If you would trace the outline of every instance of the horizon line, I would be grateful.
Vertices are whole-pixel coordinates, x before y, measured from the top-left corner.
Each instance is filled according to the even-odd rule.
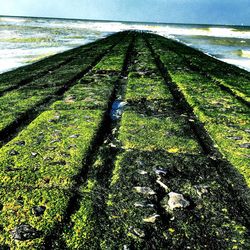
[[[147,24],[174,25],[202,25],[207,26],[211,25],[216,26],[225,26],[244,27],[250,27],[250,24],[244,25],[246,24],[224,24],[200,23],[176,23],[168,22],[170,23],[163,22],[159,22],[141,21],[132,21],[118,20],[100,19],[83,19],[79,18],[61,17],[57,17],[39,16],[25,16],[7,15],[1,15],[0,13],[0,17],[5,17],[24,18],[32,18],[51,19],[72,20],[83,21],[88,21],[107,22],[114,22],[133,23]]]

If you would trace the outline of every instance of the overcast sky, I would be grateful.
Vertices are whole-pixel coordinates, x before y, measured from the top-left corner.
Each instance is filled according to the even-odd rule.
[[[250,25],[250,0],[0,0],[0,15],[36,16],[57,17],[88,19],[115,20],[134,21],[162,22],[171,23],[197,23],[220,24],[241,24]]]

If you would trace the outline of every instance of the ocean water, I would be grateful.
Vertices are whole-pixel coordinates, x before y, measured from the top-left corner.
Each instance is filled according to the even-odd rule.
[[[233,64],[250,71],[250,27],[244,26],[226,26],[204,25],[165,24],[149,23],[117,22],[61,19],[13,17],[8,17],[0,16],[0,73],[25,65],[35,62],[56,53],[63,51],[103,38],[112,33],[129,29],[149,31],[170,38],[177,40],[204,52],[223,61]]]

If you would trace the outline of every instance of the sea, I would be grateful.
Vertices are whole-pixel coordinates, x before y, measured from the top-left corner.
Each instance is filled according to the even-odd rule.
[[[228,63],[233,64],[250,72],[250,26],[205,25],[187,24],[142,23],[132,22],[103,21],[85,20],[24,17],[12,17],[0,16],[0,73],[12,70],[18,67],[33,63],[56,53],[68,50],[81,45],[86,44],[105,37],[116,32],[126,30],[140,30],[155,33],[181,42],[202,51],[211,56]]]

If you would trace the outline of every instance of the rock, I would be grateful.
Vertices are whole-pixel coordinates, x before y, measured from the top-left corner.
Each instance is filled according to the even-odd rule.
[[[31,239],[39,238],[41,234],[41,233],[34,228],[27,224],[23,224],[16,226],[12,232],[11,230],[11,234],[14,239],[17,240],[23,241]]]
[[[14,156],[19,154],[20,153],[15,150],[13,149],[9,151],[9,155]]]
[[[234,140],[241,140],[244,138],[241,136],[227,136],[227,138]]]
[[[137,171],[140,175],[144,175],[148,174],[146,171],[142,170],[137,170]]]
[[[204,185],[197,185],[199,186],[194,186],[198,195],[201,197],[203,195],[208,193],[209,191],[208,190],[208,186]]]
[[[33,214],[38,217],[39,216],[43,215],[45,210],[46,210],[46,207],[44,206],[34,206],[32,209]]]
[[[160,179],[159,177],[156,181],[163,189],[164,187],[165,192],[169,192],[170,190],[170,188],[160,180]]]
[[[55,166],[56,165],[66,165],[66,161],[64,160],[59,160],[61,161],[57,161],[49,163],[49,165]]]
[[[77,134],[73,134],[75,135],[70,135],[69,138],[77,138],[81,135]]]
[[[250,143],[244,143],[240,145],[240,148],[245,148],[249,149],[250,147]]]
[[[59,115],[55,115],[53,119],[47,120],[51,123],[54,123],[58,121],[60,118],[60,116]]]
[[[142,229],[131,227],[129,227],[129,231],[133,234],[138,237],[143,238],[145,237],[145,233]]]
[[[147,195],[155,195],[156,194],[155,191],[154,191],[149,187],[134,187],[135,191],[142,194]]]
[[[144,222],[151,223],[155,223],[156,219],[161,216],[157,214],[155,214],[151,216],[143,219]]]
[[[35,152],[31,152],[31,156],[34,157],[35,157],[39,154]]]
[[[156,169],[155,171],[156,175],[163,176],[165,176],[167,173],[167,171],[162,169]]]
[[[178,193],[172,192],[171,191],[168,195],[169,197],[168,204],[171,210],[174,210],[176,208],[184,208],[190,205],[190,202],[184,199],[183,195]]]
[[[58,142],[62,141],[60,140],[62,139],[55,139],[49,142],[52,144]]]
[[[67,103],[74,103],[75,101],[75,97],[73,96],[68,96],[63,100]]]
[[[154,206],[154,204],[147,203],[146,201],[141,201],[143,202],[135,202],[134,205],[136,207],[141,207],[142,208],[149,207],[153,208]]]
[[[19,141],[15,143],[16,145],[20,146],[24,146],[25,145],[25,141]]]

